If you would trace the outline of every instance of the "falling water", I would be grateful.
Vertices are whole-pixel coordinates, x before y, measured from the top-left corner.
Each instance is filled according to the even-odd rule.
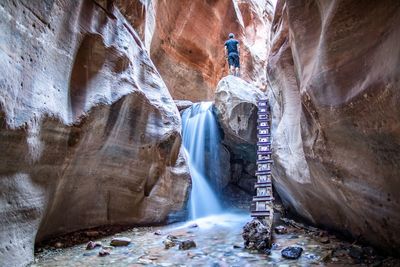
[[[208,181],[206,168],[220,167],[218,150],[220,139],[218,126],[212,110],[212,102],[202,102],[196,104],[184,111],[182,116],[183,126],[183,143],[188,155],[188,162],[192,179],[192,189],[189,203],[191,219],[195,219],[213,214],[219,214],[222,210],[218,200]]]

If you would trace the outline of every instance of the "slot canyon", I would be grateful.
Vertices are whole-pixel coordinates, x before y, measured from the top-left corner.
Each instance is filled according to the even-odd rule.
[[[304,266],[400,266],[400,16],[400,2],[396,0],[80,0],[73,1],[57,0],[34,1],[21,0],[0,0],[0,266]],[[240,69],[234,70],[229,45],[230,39],[239,41],[237,56]],[[266,170],[270,176],[269,187],[260,182]],[[259,201],[266,198],[266,210],[259,210]]]

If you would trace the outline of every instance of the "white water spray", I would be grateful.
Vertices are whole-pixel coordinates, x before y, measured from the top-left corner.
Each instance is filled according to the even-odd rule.
[[[183,112],[182,119],[183,125],[182,129],[183,133],[183,143],[188,155],[188,162],[192,180],[192,189],[189,202],[190,214],[190,219],[195,219],[222,212],[218,199],[207,180],[206,169],[211,167],[210,163],[218,168],[220,167],[218,151],[220,137],[217,122],[212,111],[212,102],[203,102],[195,104]],[[208,164],[205,163],[208,159]]]

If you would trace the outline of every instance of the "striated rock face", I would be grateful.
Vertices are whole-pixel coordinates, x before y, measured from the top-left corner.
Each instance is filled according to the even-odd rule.
[[[181,209],[186,198],[189,185],[188,170],[180,149],[181,142],[179,113],[165,85],[152,63],[139,37],[117,8],[93,1],[68,2],[60,1],[33,2],[27,1],[7,1],[0,4],[0,70],[0,198],[0,262],[7,266],[21,266],[32,260],[34,243],[52,235],[101,225],[159,223],[165,220],[170,213]]]
[[[267,41],[272,15],[272,6],[269,0],[248,1],[240,0],[201,0],[181,1],[177,4],[173,4],[169,1],[161,0],[154,0],[143,3],[137,0],[135,4],[121,4],[123,10],[127,12],[127,16],[142,34],[143,39],[159,72],[165,81],[174,99],[182,99],[196,101],[213,100],[215,87],[222,76],[228,74],[228,67],[224,55],[224,44],[230,32],[234,32],[241,43],[242,55],[241,59],[242,75],[244,79],[261,87],[265,85],[265,63],[268,51]]]
[[[257,101],[263,94],[263,92],[241,79],[230,75],[221,80],[218,85],[215,96],[215,112],[217,116],[224,135],[223,140],[223,144],[227,147],[230,152],[231,174],[231,181],[251,194],[254,190],[255,174],[256,167],[255,163],[256,159],[256,148],[257,138],[256,134],[257,118]]]
[[[397,25],[400,20],[400,3],[396,1],[302,1],[283,1],[278,1],[273,27],[272,46],[268,62],[268,71],[272,89],[269,94],[273,107],[273,145],[275,166],[274,171],[275,186],[286,205],[312,222],[350,233],[384,248],[396,250],[400,249],[400,178],[400,151],[400,110],[399,105],[400,67],[400,29]]]

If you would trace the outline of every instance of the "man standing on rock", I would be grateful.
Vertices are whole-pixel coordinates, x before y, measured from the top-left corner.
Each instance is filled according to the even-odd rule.
[[[228,60],[229,68],[229,73],[238,77],[240,76],[240,60],[239,58],[240,54],[239,45],[239,41],[234,38],[235,37],[233,33],[229,33],[229,38],[225,43],[225,55]]]

